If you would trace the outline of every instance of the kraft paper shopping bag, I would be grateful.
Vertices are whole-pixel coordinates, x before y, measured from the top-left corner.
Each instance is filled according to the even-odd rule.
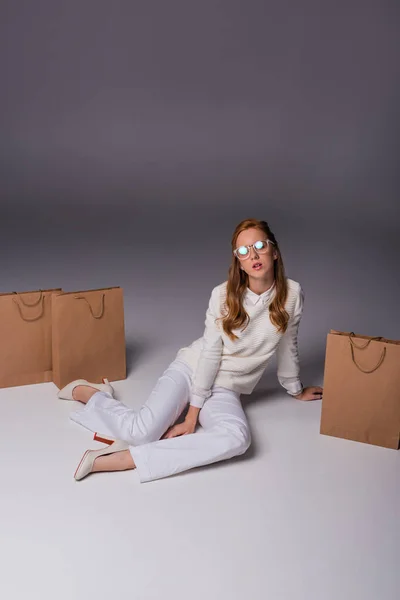
[[[372,337],[331,330],[327,337],[324,379],[324,389],[319,433],[394,449],[399,449],[400,433],[400,342],[380,337]]]
[[[126,351],[124,321],[123,291],[121,287],[111,287],[102,289],[63,293],[54,295],[52,303],[53,322],[52,335],[53,365],[53,381],[60,389],[73,380],[82,378],[92,382],[101,382],[103,378],[107,378],[111,381],[126,379]]]
[[[15,292],[0,294],[0,388],[40,383],[52,381],[52,331],[51,298],[54,293],[61,293],[61,288],[56,289],[32,291],[19,293]]]

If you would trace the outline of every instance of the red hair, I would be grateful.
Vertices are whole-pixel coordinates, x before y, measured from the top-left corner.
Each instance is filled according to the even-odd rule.
[[[239,223],[235,229],[231,240],[232,250],[232,262],[229,268],[227,285],[226,306],[227,311],[222,318],[222,328],[231,340],[239,338],[231,330],[238,329],[247,321],[245,327],[247,327],[249,321],[249,317],[243,306],[242,298],[248,285],[248,274],[240,268],[240,263],[238,258],[233,255],[233,251],[236,247],[237,243],[237,238],[241,232],[251,228],[256,228],[262,230],[267,240],[268,239],[274,243],[274,249],[278,256],[274,263],[275,294],[273,299],[269,306],[270,321],[277,327],[278,331],[285,332],[288,325],[289,315],[285,309],[285,305],[288,293],[288,289],[284,266],[278,244],[274,235],[266,221],[253,219],[246,219]]]

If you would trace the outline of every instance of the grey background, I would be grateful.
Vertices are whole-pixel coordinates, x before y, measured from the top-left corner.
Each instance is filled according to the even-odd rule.
[[[150,358],[161,347],[171,348],[171,360],[178,349],[203,334],[205,312],[212,287],[227,279],[232,231],[241,219],[252,217],[268,220],[280,244],[288,276],[302,283],[307,298],[299,338],[305,385],[321,382],[326,334],[330,328],[400,339],[398,312],[399,283],[398,168],[399,43],[397,2],[383,1],[202,1],[47,1],[0,3],[1,119],[0,154],[1,196],[1,293],[60,286],[69,291],[122,285],[125,293],[126,325],[130,369],[143,356]]]

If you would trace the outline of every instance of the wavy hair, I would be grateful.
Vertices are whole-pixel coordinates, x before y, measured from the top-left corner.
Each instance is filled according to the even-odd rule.
[[[256,228],[262,230],[266,237],[274,243],[274,248],[278,256],[274,263],[275,295],[269,306],[270,321],[277,327],[278,331],[285,332],[289,321],[289,314],[284,308],[288,293],[288,289],[284,266],[283,262],[277,241],[267,222],[262,220],[252,219],[246,219],[239,223],[235,229],[231,241],[232,251],[232,262],[229,268],[228,275],[226,301],[225,306],[226,310],[225,315],[216,320],[222,320],[222,326],[223,330],[232,341],[239,338],[233,333],[232,329],[238,329],[246,322],[244,329],[247,327],[250,320],[248,313],[244,310],[242,299],[248,285],[249,278],[247,273],[240,268],[240,261],[233,253],[236,246],[236,242],[237,238],[241,232],[251,228]]]

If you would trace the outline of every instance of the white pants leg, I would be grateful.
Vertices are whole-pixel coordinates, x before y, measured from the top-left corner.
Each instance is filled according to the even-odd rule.
[[[71,419],[92,431],[96,431],[125,441],[130,444],[129,449],[136,466],[140,481],[145,482],[161,478],[199,466],[230,458],[246,451],[251,441],[247,420],[241,405],[239,394],[225,388],[213,386],[211,396],[207,399],[199,413],[199,423],[204,429],[195,433],[168,439],[160,439],[168,428],[173,425],[190,400],[191,370],[189,366],[176,359],[169,366],[158,380],[147,401],[137,412],[109,395],[101,392],[96,392],[81,411],[76,411],[70,415]]]

